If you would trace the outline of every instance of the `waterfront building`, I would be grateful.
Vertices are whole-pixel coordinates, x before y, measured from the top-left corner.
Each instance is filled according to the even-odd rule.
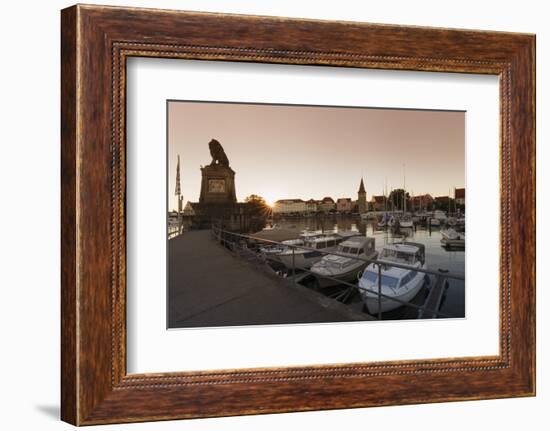
[[[327,212],[331,212],[329,211],[335,210],[336,206],[334,200],[330,197],[325,197],[320,201],[319,201],[317,206],[318,210],[318,211]]]
[[[465,205],[465,188],[455,188],[454,190],[454,194],[455,202],[460,205]]]
[[[341,213],[348,213],[352,212],[353,203],[351,199],[352,198],[338,198],[336,204],[336,210]]]
[[[433,203],[434,199],[430,194],[425,194],[421,195],[413,196],[410,200],[408,207],[411,211],[425,211],[431,208]]]
[[[450,197],[448,196],[438,196],[433,200],[439,204],[444,205],[448,205],[450,200]]]
[[[445,212],[451,212],[453,208],[451,204],[452,200],[452,198],[448,196],[437,196],[436,198],[435,196],[433,208],[437,210],[441,210]]]
[[[310,200],[306,201],[306,211],[309,213],[314,213],[318,211],[318,205],[317,201],[313,199],[308,199]]]
[[[372,210],[377,211],[384,211],[386,208],[386,197],[383,195],[373,195],[371,199],[370,205]]]
[[[307,207],[306,203],[301,199],[283,199],[276,201],[273,207],[273,214],[282,214],[307,213]]]
[[[368,209],[366,197],[366,192],[363,180],[363,178],[361,178],[360,184],[358,192],[358,200],[357,198],[358,211],[360,214],[365,213],[369,210]]]

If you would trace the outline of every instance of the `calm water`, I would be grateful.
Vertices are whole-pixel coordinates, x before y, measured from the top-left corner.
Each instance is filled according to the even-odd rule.
[[[438,228],[432,228],[431,231],[419,225],[416,229],[401,229],[397,235],[387,231],[377,230],[373,221],[362,221],[359,217],[347,216],[332,217],[327,216],[322,218],[313,218],[277,220],[276,225],[285,228],[332,231],[345,230],[354,230],[376,239],[376,250],[381,251],[384,245],[404,237],[408,241],[418,242],[425,245],[426,259],[428,269],[433,270],[443,269],[456,274],[465,275],[465,250],[448,250],[442,247],[440,242],[441,236]],[[449,280],[449,287],[444,295],[440,311],[453,317],[465,317],[465,282],[460,280]],[[401,307],[383,314],[383,319],[415,319],[418,311],[410,307]],[[425,286],[412,302],[422,306],[428,290]],[[358,295],[351,300],[351,306],[358,309],[362,309],[362,303]]]

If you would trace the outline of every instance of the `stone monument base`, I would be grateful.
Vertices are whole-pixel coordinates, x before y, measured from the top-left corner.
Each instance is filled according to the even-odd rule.
[[[228,166],[217,164],[212,164],[201,168],[202,179],[200,197],[199,202],[202,204],[216,204],[220,205],[235,204],[237,201],[235,187],[235,172]]]
[[[237,232],[246,233],[258,231],[265,227],[265,218],[257,217],[248,203],[222,204],[206,204],[198,202],[191,204],[194,212],[192,219],[192,227],[195,229],[208,229],[213,226],[217,226],[230,231]]]

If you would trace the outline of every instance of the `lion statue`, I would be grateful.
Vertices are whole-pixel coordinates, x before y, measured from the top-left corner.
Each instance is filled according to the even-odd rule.
[[[209,147],[212,158],[211,165],[219,164],[220,165],[229,167],[229,161],[225,152],[220,142],[213,138],[209,143]]]

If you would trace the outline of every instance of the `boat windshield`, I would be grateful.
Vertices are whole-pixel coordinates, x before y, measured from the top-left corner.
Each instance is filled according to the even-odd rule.
[[[368,281],[373,282],[375,282],[377,279],[377,275],[375,272],[369,271],[365,271],[363,275],[363,278]]]
[[[387,286],[393,288],[397,287],[399,279],[397,278],[385,275],[382,275],[382,285]],[[378,274],[374,272],[370,271],[365,271],[363,275],[363,278],[370,282],[374,283],[378,281]]]
[[[402,262],[410,264],[415,264],[415,254],[399,251],[392,249],[384,249],[381,254],[380,258],[386,260],[390,260],[398,262]]]
[[[363,253],[363,249],[359,249],[355,247],[345,246],[339,245],[337,251],[340,253],[350,254],[354,255],[361,254]]]

